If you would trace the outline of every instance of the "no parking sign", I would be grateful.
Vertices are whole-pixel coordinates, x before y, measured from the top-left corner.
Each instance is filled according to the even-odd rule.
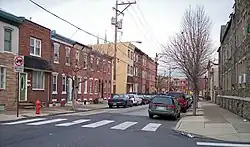
[[[14,72],[23,72],[24,70],[24,56],[15,56],[14,59]]]

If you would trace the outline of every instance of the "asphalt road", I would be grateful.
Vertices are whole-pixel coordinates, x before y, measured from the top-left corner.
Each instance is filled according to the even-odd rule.
[[[104,110],[55,116],[40,118],[31,118],[19,121],[1,123],[0,128],[0,147],[139,147],[167,147],[165,146],[174,147],[192,147],[197,146],[196,143],[198,140],[184,136],[178,133],[173,132],[172,129],[178,121],[168,120],[158,118],[154,119],[149,119],[147,115],[147,106],[137,106],[139,107],[128,108],[108,109]]]

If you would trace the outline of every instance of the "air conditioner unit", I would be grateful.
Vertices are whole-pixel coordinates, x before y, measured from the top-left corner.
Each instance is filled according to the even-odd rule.
[[[246,75],[245,72],[242,76],[242,83],[246,83]]]
[[[242,76],[239,76],[238,81],[239,84],[243,83],[242,82]]]

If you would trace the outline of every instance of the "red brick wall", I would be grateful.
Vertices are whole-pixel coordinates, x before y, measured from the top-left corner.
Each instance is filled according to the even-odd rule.
[[[19,48],[20,46],[19,54],[22,55],[29,56],[30,54],[30,37],[33,37],[41,40],[41,58],[42,58],[50,62],[52,57],[52,52],[50,36],[50,29],[44,27],[28,20],[24,20],[26,21],[20,26],[19,35]],[[51,96],[51,86],[50,74],[46,72],[45,77],[45,90],[41,90],[37,91],[32,90],[32,87],[28,87],[27,96],[28,101],[35,102],[36,98],[37,99],[41,100],[41,102],[48,102]],[[25,70],[28,72],[30,82],[32,85],[32,76],[31,71],[30,71]]]

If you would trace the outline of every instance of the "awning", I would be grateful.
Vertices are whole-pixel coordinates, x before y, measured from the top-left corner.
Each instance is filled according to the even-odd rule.
[[[51,64],[47,61],[41,58],[32,56],[24,56],[24,68],[29,69],[34,69],[48,71],[52,71],[52,69]]]

